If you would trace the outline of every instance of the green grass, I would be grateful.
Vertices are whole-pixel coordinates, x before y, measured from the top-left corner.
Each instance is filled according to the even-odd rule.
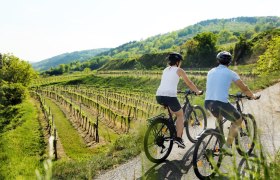
[[[13,116],[19,123],[11,129],[6,131],[0,135],[0,179],[36,179],[35,170],[38,169],[41,173],[43,169],[42,164],[45,146],[43,136],[38,118],[38,113],[36,108],[31,100],[27,100],[21,104],[17,105],[18,113]],[[14,120],[10,119],[12,121]]]
[[[93,149],[87,148],[85,143],[81,136],[79,134],[77,130],[73,127],[69,121],[65,116],[65,114],[61,111],[59,107],[49,99],[46,99],[46,103],[48,107],[50,107],[51,111],[54,116],[54,122],[56,129],[57,127],[57,132],[60,140],[63,145],[64,150],[66,154],[70,159],[77,160],[86,159],[92,156],[92,154],[97,150]]]

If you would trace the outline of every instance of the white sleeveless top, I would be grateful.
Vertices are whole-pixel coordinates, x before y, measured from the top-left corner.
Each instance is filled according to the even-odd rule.
[[[177,97],[177,86],[179,82],[179,78],[180,78],[177,73],[178,67],[170,66],[163,70],[163,72],[160,85],[157,90],[156,95],[157,96],[164,96],[173,97]]]

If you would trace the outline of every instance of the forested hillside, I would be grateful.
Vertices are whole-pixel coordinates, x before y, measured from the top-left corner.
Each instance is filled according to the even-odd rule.
[[[77,51],[69,53],[66,53],[59,55],[43,60],[39,62],[33,63],[32,66],[37,70],[41,71],[49,69],[52,67],[55,67],[61,64],[68,64],[72,62],[77,61],[81,62],[86,60],[98,54],[109,50],[109,48],[101,48],[99,49],[85,50],[81,51]]]
[[[277,40],[280,35],[280,29],[274,29],[255,34],[252,38],[247,39],[246,37],[242,36],[239,37],[237,42],[235,43],[223,45],[218,45],[217,40],[217,36],[213,33],[201,33],[197,35],[178,48],[183,53],[184,59],[182,67],[185,68],[210,68],[217,65],[216,60],[216,55],[218,51],[225,50],[231,52],[234,56],[233,64],[238,65],[257,63],[260,58],[263,59],[264,57],[263,55],[268,51],[270,46],[277,46]],[[111,60],[102,67],[101,70],[108,70],[113,69],[117,70],[136,69],[141,70],[145,69],[149,70],[154,69],[161,69],[165,67],[166,63],[165,58],[168,52],[160,52],[162,53],[146,54],[138,58],[124,59]],[[278,66],[274,66],[275,69]],[[274,54],[277,56],[277,53]]]
[[[190,39],[199,33],[204,32],[212,32],[221,36],[217,39],[219,44],[222,44],[232,42],[236,42],[237,38],[240,34],[245,33],[247,37],[252,36],[255,32],[259,32],[267,30],[276,27],[280,26],[280,17],[236,17],[238,18],[222,19],[215,19],[203,21],[185,28],[164,34],[160,34],[146,39],[141,41],[132,41],[119,46],[119,47],[104,52],[98,55],[102,56],[104,55],[113,57],[117,59],[122,58],[133,57],[145,54],[152,53],[160,52],[166,50],[174,48],[183,44]]]
[[[99,69],[106,70],[143,69],[160,69],[164,67],[165,63],[164,58],[168,52],[175,51],[183,53],[185,61],[182,67],[195,68],[208,68],[216,65],[215,57],[218,51],[223,50],[230,51],[234,56],[234,64],[245,64],[256,63],[260,55],[265,52],[272,37],[279,36],[280,17],[238,17],[227,19],[215,19],[203,21],[180,30],[175,31],[164,34],[151,37],[144,40],[128,42],[120,46],[101,53],[83,62],[73,62],[70,64],[50,69],[43,74],[49,75],[58,75],[75,71],[87,71]]]

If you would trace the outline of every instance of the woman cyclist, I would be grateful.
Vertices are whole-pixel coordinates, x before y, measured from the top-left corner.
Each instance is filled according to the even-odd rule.
[[[184,125],[184,119],[183,110],[177,98],[177,86],[179,82],[180,77],[182,77],[186,85],[193,91],[198,95],[202,94],[202,91],[199,90],[187,76],[184,70],[180,68],[183,59],[181,54],[174,52],[170,53],[167,57],[168,61],[168,67],[166,67],[163,71],[161,79],[160,85],[157,90],[156,95],[156,99],[159,104],[167,106],[171,111],[173,113],[177,116],[176,125],[177,132],[177,136],[174,140],[175,143],[181,148],[185,148],[184,141],[183,143],[182,137]]]

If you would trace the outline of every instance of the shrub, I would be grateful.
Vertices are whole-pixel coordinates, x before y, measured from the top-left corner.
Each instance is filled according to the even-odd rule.
[[[15,105],[21,103],[24,99],[26,96],[26,91],[27,89],[20,83],[2,83],[2,85],[0,85],[0,104],[3,106]]]

